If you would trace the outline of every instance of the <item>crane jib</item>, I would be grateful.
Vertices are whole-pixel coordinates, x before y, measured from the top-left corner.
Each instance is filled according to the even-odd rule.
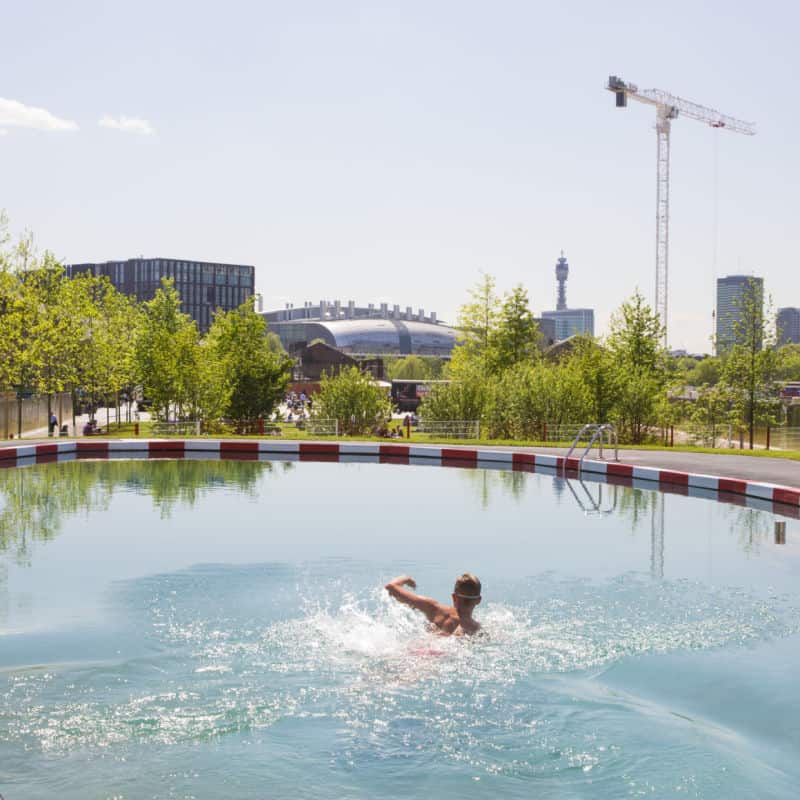
[[[628,98],[656,107],[657,160],[656,243],[655,308],[663,326],[663,342],[667,345],[669,235],[669,169],[670,147],[669,137],[671,121],[680,115],[705,123],[714,128],[723,128],[729,131],[746,135],[753,135],[757,132],[754,123],[741,120],[657,89],[639,90],[637,86],[611,75],[605,88],[614,93],[617,107],[626,107]]]

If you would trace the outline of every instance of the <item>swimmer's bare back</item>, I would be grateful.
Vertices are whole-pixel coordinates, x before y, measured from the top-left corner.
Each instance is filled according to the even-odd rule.
[[[401,575],[391,580],[385,587],[391,596],[401,602],[425,614],[431,625],[431,630],[438,635],[447,635],[461,636],[476,634],[480,629],[480,625],[471,615],[472,608],[480,601],[480,597],[472,598],[472,603],[459,602],[458,596],[454,594],[454,606],[447,606],[433,599],[419,595],[408,590],[416,588],[416,583],[409,575]]]

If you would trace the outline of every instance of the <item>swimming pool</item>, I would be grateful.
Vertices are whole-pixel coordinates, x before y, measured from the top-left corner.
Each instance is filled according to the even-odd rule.
[[[435,797],[794,797],[799,776],[800,692],[795,674],[800,654],[800,549],[794,520],[784,544],[775,544],[772,512],[657,492],[520,472],[434,469],[387,464],[168,460],[81,462],[34,466],[0,472],[0,792],[7,798],[186,798],[426,796]],[[467,641],[432,637],[414,613],[389,601],[381,585],[398,572],[412,573],[422,592],[445,600],[463,570],[475,571],[483,582],[484,601],[477,611],[489,637]]]

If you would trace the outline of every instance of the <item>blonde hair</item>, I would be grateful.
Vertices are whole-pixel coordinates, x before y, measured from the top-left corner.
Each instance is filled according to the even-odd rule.
[[[481,582],[474,574],[465,572],[455,580],[454,593],[466,599],[476,599],[480,597],[481,593]]]

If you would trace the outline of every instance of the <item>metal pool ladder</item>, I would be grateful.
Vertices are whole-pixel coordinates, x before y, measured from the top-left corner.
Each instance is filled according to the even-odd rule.
[[[587,433],[591,431],[591,437],[579,460],[578,471],[580,473],[582,469],[582,464],[584,459],[596,441],[598,441],[599,449],[599,458],[603,459],[603,434],[607,435],[607,443],[610,447],[613,436],[614,453],[615,451],[614,460],[619,462],[618,453],[618,436],[616,428],[613,424],[607,423],[602,424],[590,423],[582,426],[575,438],[564,460],[564,471],[566,472],[568,460],[571,456],[582,437]]]
[[[598,490],[597,499],[595,499],[582,479],[578,478],[578,481],[585,494],[589,507],[587,507],[573,486],[571,479],[565,476],[563,479],[570,492],[586,517],[605,517],[613,514],[617,507],[617,485],[612,486],[613,491],[610,505],[604,508],[603,505],[603,483],[598,483]]]

